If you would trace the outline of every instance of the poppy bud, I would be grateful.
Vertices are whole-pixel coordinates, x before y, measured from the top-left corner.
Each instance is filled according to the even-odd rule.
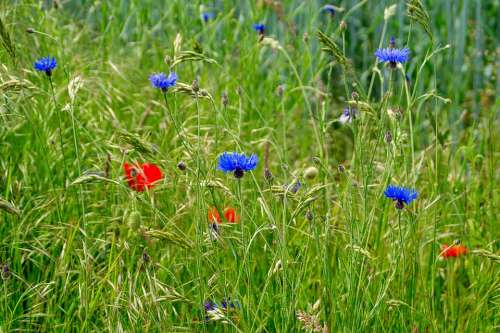
[[[138,230],[141,225],[141,215],[139,211],[132,211],[129,215],[127,219],[127,225],[130,229],[134,231]]]
[[[312,166],[306,168],[304,172],[304,178],[311,180],[315,178],[318,174],[318,170],[316,167]]]

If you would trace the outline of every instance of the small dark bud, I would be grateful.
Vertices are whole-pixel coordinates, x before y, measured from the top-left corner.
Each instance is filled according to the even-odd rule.
[[[168,55],[167,54],[164,58],[164,62],[165,62],[167,66],[170,66],[172,62],[172,57],[171,57]]]
[[[199,85],[197,80],[193,80],[192,85],[192,90],[197,93],[200,89]]]
[[[177,168],[182,171],[185,171],[187,168],[187,164],[186,166],[185,162],[181,161],[177,164]]]
[[[392,142],[392,135],[390,131],[387,131],[384,136],[385,142],[388,143]]]
[[[390,42],[389,44],[390,48],[395,48],[395,38],[393,37],[390,38]]]
[[[274,177],[270,170],[268,169],[270,168],[266,168],[264,171],[264,178],[270,183],[272,183],[274,178]]]
[[[359,94],[357,92],[353,91],[351,95],[351,98],[356,101],[360,100],[359,99]]]
[[[277,96],[282,97],[284,93],[284,86],[281,84],[277,86],[276,91]]]
[[[338,167],[338,171],[341,173],[345,172],[345,167],[341,164],[339,164]]]
[[[314,215],[312,211],[311,210],[307,210],[306,213],[306,219],[310,222],[312,222],[314,219]]]
[[[5,263],[2,268],[2,269],[1,273],[2,279],[6,280],[10,278],[11,274],[10,270],[7,263]]]
[[[225,90],[222,94],[221,98],[222,104],[224,107],[228,107],[227,106],[229,102],[228,96],[226,91]]]
[[[455,239],[453,242],[454,245],[458,245],[461,244],[461,240],[459,239]]]
[[[142,254],[142,259],[144,263],[149,263],[150,261],[150,257],[146,251],[144,250]]]
[[[31,28],[27,28],[26,31],[26,32],[31,34],[36,32],[35,31],[34,29],[30,27]]]

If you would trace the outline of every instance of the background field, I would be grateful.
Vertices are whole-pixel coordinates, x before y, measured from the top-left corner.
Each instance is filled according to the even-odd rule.
[[[498,0],[423,1],[426,12],[417,20],[407,17],[407,5],[418,5],[418,1],[338,1],[335,17],[322,10],[325,1],[219,1],[145,0],[56,1],[8,0],[0,2],[0,265],[0,332],[22,331],[281,332],[319,331],[328,332],[495,332],[500,328],[499,307],[500,293],[498,135],[500,98],[500,4]],[[138,194],[128,187],[123,174],[123,162],[154,162],[165,172],[165,179],[150,191]],[[255,153],[260,157],[257,169],[239,181],[217,170],[217,157],[224,151]],[[375,61],[375,49],[388,46],[389,36],[412,51],[406,66],[393,70]],[[416,188],[419,198],[401,211],[382,194],[389,183]],[[213,207],[233,206],[241,216],[238,224],[220,224],[218,234],[208,224],[207,211]],[[176,71],[180,84],[167,93],[168,110],[160,91],[149,86],[150,73]],[[33,69],[34,60],[50,54],[59,62],[52,76],[54,95],[46,75]],[[441,246],[458,240],[470,250],[466,256],[445,260],[440,257]],[[205,311],[203,303],[231,297],[236,306],[232,311]],[[347,105],[358,109],[358,118],[344,125],[338,119]],[[251,25],[265,22],[267,38],[261,41]],[[322,31],[335,45],[323,50],[317,31]],[[206,11],[216,15],[206,23],[199,16]],[[272,183],[264,177],[266,162],[273,177]],[[194,94],[192,80],[197,80],[202,93]],[[315,167],[318,173],[303,175],[308,167]],[[176,167],[181,160],[188,166],[185,172]],[[168,109],[181,129],[178,135]]]

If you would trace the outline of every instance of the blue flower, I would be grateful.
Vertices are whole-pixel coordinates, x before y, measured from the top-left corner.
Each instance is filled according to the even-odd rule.
[[[391,66],[392,67],[396,67],[397,63],[403,63],[407,61],[408,61],[409,55],[410,52],[408,48],[399,49],[391,47],[391,48],[382,49],[378,49],[375,53],[375,55],[380,61],[384,62],[388,62]]]
[[[149,78],[151,85],[155,88],[161,89],[161,90],[165,92],[169,87],[172,87],[176,85],[177,76],[175,72],[171,72],[168,77],[163,73],[158,73],[152,74]]]
[[[203,12],[201,16],[203,21],[206,23],[211,19],[213,19],[215,16],[215,14],[211,12]]]
[[[343,124],[347,123],[351,123],[357,116],[357,110],[354,108],[346,107],[343,112],[339,119],[339,121]]]
[[[265,31],[265,27],[266,28],[264,24],[258,23],[259,24],[254,24],[253,26],[254,30],[258,32],[261,35],[263,35]]]
[[[401,209],[403,208],[405,203],[407,205],[417,198],[418,194],[415,190],[403,187],[393,186],[395,185],[389,185],[385,190],[384,194],[387,198],[391,199],[396,202],[396,208]]]
[[[225,152],[219,156],[218,163],[218,169],[226,173],[233,172],[235,177],[239,178],[243,177],[244,173],[255,169],[258,162],[258,157],[254,154],[248,157],[244,154],[239,154],[235,152]]]
[[[46,73],[47,76],[51,76],[52,72],[55,68],[57,65],[56,59],[53,57],[48,56],[38,59],[34,64],[34,69],[38,71],[42,71]]]
[[[336,13],[336,11],[334,6],[330,4],[328,4],[323,7],[323,11],[324,11],[332,15],[333,17]]]

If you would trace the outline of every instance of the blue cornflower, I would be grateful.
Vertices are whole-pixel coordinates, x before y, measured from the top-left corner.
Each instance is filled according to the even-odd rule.
[[[323,7],[323,11],[327,12],[328,13],[333,16],[336,14],[336,11],[334,6],[330,4],[328,4]]]
[[[351,123],[357,116],[357,109],[348,107],[346,107],[343,112],[339,119],[339,121],[343,124],[347,123]]]
[[[383,62],[387,62],[394,68],[396,67],[397,63],[403,63],[407,61],[408,61],[409,55],[410,52],[408,48],[399,49],[392,47],[384,49],[379,49],[375,52],[375,56],[381,61]]]
[[[244,173],[255,169],[258,162],[258,157],[254,154],[248,157],[244,154],[239,154],[235,152],[225,152],[219,156],[218,163],[218,169],[226,173],[233,172],[235,177],[239,178],[243,177]]]
[[[240,305],[238,301],[233,301],[230,296],[229,298],[223,298],[221,302],[221,308],[226,311],[233,311],[237,309],[235,308],[240,308]]]
[[[263,35],[265,31],[265,27],[266,28],[264,24],[260,23],[256,24],[253,25],[254,30],[258,32],[261,35]]]
[[[387,198],[391,199],[396,202],[396,208],[401,209],[403,208],[405,203],[407,205],[417,198],[418,194],[415,190],[403,187],[393,186],[395,185],[389,185],[385,190],[384,194]]]
[[[57,65],[56,59],[53,57],[48,56],[38,59],[34,64],[34,69],[38,71],[42,71],[46,73],[47,76],[51,76],[53,71]]]
[[[211,12],[203,12],[201,16],[203,21],[206,23],[211,19],[213,19],[215,16],[215,14]]]
[[[175,72],[169,72],[171,73],[167,76],[163,73],[158,73],[152,74],[149,78],[151,85],[155,88],[161,89],[165,93],[169,87],[172,87],[176,85],[177,76]]]

